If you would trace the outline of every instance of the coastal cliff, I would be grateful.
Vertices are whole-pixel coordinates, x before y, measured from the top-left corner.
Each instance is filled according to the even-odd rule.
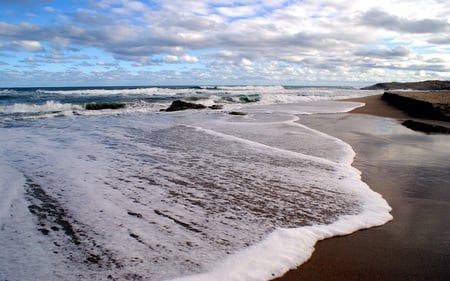
[[[385,92],[381,98],[394,106],[407,112],[410,116],[420,118],[432,119],[446,121],[450,121],[450,91],[440,91],[434,92],[431,91],[427,92]]]

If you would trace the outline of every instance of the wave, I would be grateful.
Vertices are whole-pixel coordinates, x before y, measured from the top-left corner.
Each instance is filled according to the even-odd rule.
[[[214,90],[237,91],[261,91],[265,92],[270,91],[281,91],[285,90],[285,87],[281,86],[202,86],[200,87],[201,89]]]
[[[0,113],[8,114],[21,113],[31,113],[52,112],[60,112],[78,110],[83,110],[82,106],[74,104],[66,103],[61,103],[53,101],[48,101],[43,104],[15,104],[7,106],[0,106]]]
[[[17,94],[17,91],[13,89],[0,89],[0,96],[3,97],[5,95]]]
[[[111,114],[113,109],[115,114],[155,112],[168,107],[171,102],[178,99],[202,104],[206,106],[221,105],[226,110],[237,110],[243,107],[263,106],[291,104],[296,107],[297,114],[317,113],[316,109],[311,111],[311,102],[317,102],[365,96],[380,93],[378,92],[339,88],[318,88],[271,86],[203,86],[199,87],[145,87],[127,88],[123,87],[109,88],[58,88],[0,89],[0,120],[13,119],[53,117],[63,115],[96,115]],[[335,110],[333,105],[330,111]]]
[[[42,94],[48,94],[71,95],[149,95],[160,94],[164,92],[162,88],[144,88],[122,89],[70,89],[69,90],[65,89],[52,90],[46,89],[40,89],[35,92]]]
[[[35,92],[39,94],[76,95],[96,96],[113,95],[132,95],[155,96],[165,96],[188,95],[209,94],[213,94],[219,92],[223,94],[269,93],[278,93],[287,91],[281,86],[269,86],[271,87],[263,86],[202,86],[200,87],[159,87],[137,88],[90,89],[39,89]]]

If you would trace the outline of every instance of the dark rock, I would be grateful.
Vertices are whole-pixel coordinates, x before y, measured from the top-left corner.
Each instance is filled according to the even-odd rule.
[[[421,93],[421,96],[417,93],[409,94],[411,93],[394,92],[386,92],[382,95],[382,99],[386,101],[392,105],[408,113],[412,117],[433,119],[437,120],[450,121],[450,115],[448,114],[450,109],[448,103],[440,103],[432,102],[430,98],[426,98],[427,95],[432,95],[432,92],[425,93]]]
[[[130,233],[130,237],[137,239],[139,239],[139,235],[138,235],[134,233]]]
[[[96,110],[113,109],[120,109],[125,107],[127,105],[124,103],[89,103],[85,105],[85,109],[88,110]]]
[[[229,112],[230,115],[239,115],[244,116],[242,115],[247,115],[247,113],[234,111]]]
[[[179,100],[176,100],[172,102],[172,104],[165,110],[169,112],[176,111],[192,109],[204,109],[207,107],[201,104],[192,103]]]
[[[223,105],[219,105],[215,104],[216,105],[209,106],[209,108],[215,110],[219,110],[223,109]]]

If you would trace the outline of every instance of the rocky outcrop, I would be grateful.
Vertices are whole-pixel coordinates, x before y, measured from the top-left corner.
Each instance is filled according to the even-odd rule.
[[[383,83],[379,83],[366,87],[360,89],[364,90],[396,90],[403,89],[422,90],[420,91],[427,90],[450,90],[450,81],[428,80],[429,81],[415,82],[407,82],[403,83],[397,82]]]
[[[117,103],[114,102],[110,103],[91,103],[85,104],[85,109],[88,110],[96,110],[113,109],[120,109],[125,107],[127,105],[124,103]]]
[[[172,102],[172,103],[165,111],[169,112],[176,111],[192,109],[204,109],[207,107],[201,104],[192,103],[179,100],[176,100]]]
[[[208,107],[209,108],[215,110],[219,110],[223,109],[223,105],[217,104],[215,104]]]
[[[201,104],[191,103],[192,102],[187,102],[180,100],[176,100],[172,102],[172,103],[168,108],[160,111],[168,111],[168,112],[172,111],[176,111],[192,109],[203,109],[208,108],[214,110],[219,110],[223,109],[223,105],[217,104],[212,105],[207,107]]]
[[[420,118],[433,119],[437,120],[450,121],[450,91],[442,91],[438,92],[385,92],[381,98],[394,106],[407,112],[410,116]]]

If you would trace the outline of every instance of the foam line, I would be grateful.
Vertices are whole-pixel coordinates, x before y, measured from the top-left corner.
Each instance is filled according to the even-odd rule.
[[[212,130],[203,128],[201,127],[188,125],[184,125],[184,126],[193,128],[200,131],[204,132],[208,134],[224,138],[233,141],[241,142],[254,147],[265,149],[269,149],[276,152],[284,155],[297,157],[303,159],[314,161],[323,164],[337,166],[342,166],[342,164],[334,162],[330,160],[323,158],[304,154],[275,147],[267,145],[257,142],[226,134]]]
[[[393,218],[390,213],[391,208],[381,195],[373,191],[365,184],[361,182],[359,186],[353,188],[365,201],[364,209],[360,214],[344,216],[332,224],[326,225],[315,225],[289,229],[283,228],[278,228],[267,236],[264,240],[257,244],[242,250],[235,254],[228,257],[213,270],[203,274],[194,275],[173,279],[173,281],[236,281],[240,280],[253,281],[270,280],[281,276],[289,270],[297,267],[308,260],[313,253],[315,245],[317,241],[336,236],[348,235],[356,231],[385,224]]]

